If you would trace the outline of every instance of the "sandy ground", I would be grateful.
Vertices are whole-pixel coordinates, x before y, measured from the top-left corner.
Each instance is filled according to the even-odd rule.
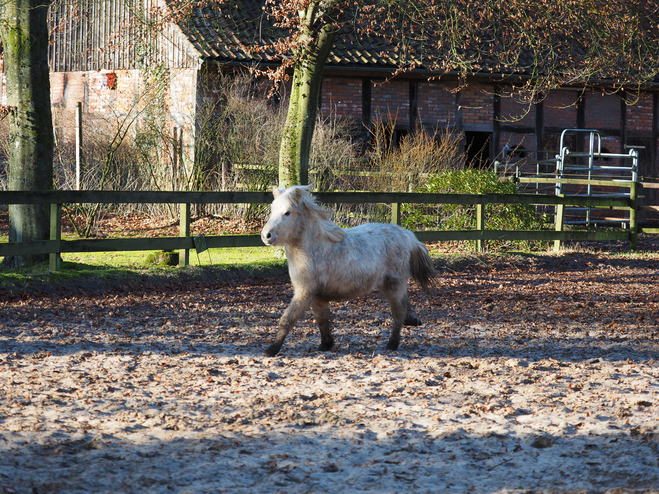
[[[515,258],[505,264],[481,256],[463,268],[445,267],[437,289],[428,294],[412,289],[411,297],[425,325],[404,330],[399,352],[384,352],[390,315],[377,293],[361,300],[332,305],[337,345],[331,353],[316,352],[319,339],[310,316],[300,323],[276,359],[261,356],[292,293],[286,278],[266,276],[160,285],[148,282],[127,288],[64,288],[36,293],[0,293],[0,493],[409,492],[471,493],[518,492],[659,492],[659,256],[575,255]]]

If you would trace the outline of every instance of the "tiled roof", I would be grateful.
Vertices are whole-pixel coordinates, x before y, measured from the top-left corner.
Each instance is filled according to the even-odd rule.
[[[215,2],[199,0],[192,14],[184,16],[179,26],[203,58],[223,62],[256,63],[280,61],[273,49],[264,49],[287,37],[288,32],[276,26],[264,10],[265,0],[225,0],[219,8]],[[552,40],[560,44],[551,48],[545,57],[537,58],[523,44],[527,38],[519,34],[519,45],[513,40],[504,40],[492,31],[463,34],[467,39],[461,40],[460,57],[466,62],[459,71],[496,75],[524,75],[555,71],[556,76],[564,72],[570,78],[580,64],[588,64],[590,57],[585,45],[592,42],[576,29]],[[404,49],[397,42],[384,21],[367,29],[360,17],[356,15],[341,28],[325,66],[368,68],[398,68],[401,57],[398,50]],[[424,33],[423,48],[417,44],[415,53],[407,57],[406,62],[416,68],[438,70],[457,70],[452,66],[444,66],[444,43],[440,40],[441,33]],[[599,72],[597,78],[608,78],[611,71],[625,73],[628,68],[626,58],[621,58]],[[166,0],[170,6],[191,5],[181,0]],[[515,32],[514,25],[506,30]],[[414,50],[414,41],[408,40]],[[541,46],[535,49],[547,50]]]
[[[179,26],[203,58],[224,62],[277,62],[277,56],[273,50],[260,51],[253,49],[271,45],[288,34],[284,29],[275,27],[263,10],[264,0],[233,0],[233,7],[223,3],[221,9],[211,2],[200,1],[190,16],[186,16],[179,22]],[[395,67],[396,65],[391,57],[393,50],[392,44],[384,37],[375,36],[361,37],[357,35],[354,26],[345,25],[341,30],[335,42],[327,62],[328,66],[373,67]],[[170,6],[176,4],[178,0],[167,0]]]

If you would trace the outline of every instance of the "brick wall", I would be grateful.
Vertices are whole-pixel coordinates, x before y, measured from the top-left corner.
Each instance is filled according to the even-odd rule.
[[[165,91],[160,98],[155,98],[152,93],[146,92],[142,73],[137,70],[115,71],[61,72],[51,73],[50,77],[54,132],[57,145],[69,145],[75,143],[75,112],[78,102],[82,102],[83,118],[83,134],[101,142],[111,140],[118,125],[122,118],[155,102],[154,112],[164,111],[163,133],[173,136],[175,127],[181,135],[182,157],[185,163],[191,163],[194,157],[194,130],[196,105],[197,69],[176,69],[162,75],[167,78]],[[1,73],[0,102],[6,105],[6,76]],[[148,118],[146,111],[140,118]],[[170,155],[169,150],[165,150],[164,156]]]
[[[74,141],[75,109],[78,102],[83,102],[83,122],[98,122],[103,120],[117,123],[116,117],[143,109],[145,105],[154,102],[153,95],[146,91],[142,74],[136,70],[127,71],[100,71],[61,73],[51,73],[51,97],[57,138],[62,142],[70,142]],[[191,130],[194,124],[194,114],[196,106],[196,69],[176,69],[165,75],[168,79],[168,86],[161,101],[167,113],[165,126],[170,127],[178,126],[184,130],[188,142],[191,138]]]
[[[493,102],[494,98],[492,86],[478,83],[473,83],[463,90],[462,105],[463,119],[466,129],[471,125],[492,125],[493,121]]]
[[[168,124],[181,130],[182,157],[185,163],[191,164],[194,160],[194,135],[196,118],[197,98],[196,90],[198,81],[198,71],[195,69],[171,69],[169,76],[169,91],[167,92]]]
[[[116,71],[115,89],[108,88],[107,72],[51,73],[51,91],[57,137],[62,142],[70,142],[73,138],[74,109],[78,100],[84,103],[83,110],[86,115],[102,115],[106,119],[117,113],[128,113],[139,101],[143,83],[140,71]],[[621,95],[590,91],[584,93],[578,90],[555,90],[544,99],[545,148],[558,145],[557,134],[561,129],[577,127],[577,99],[584,96],[585,126],[602,130],[602,146],[616,153],[620,148],[620,138],[612,134],[619,133],[621,121]],[[196,103],[197,72],[194,68],[171,72],[167,95],[163,103],[168,109],[167,128],[177,127],[183,129],[183,140],[191,147]],[[429,128],[452,125],[458,122],[456,116],[458,112],[454,82],[418,80],[417,85],[417,106],[419,122]],[[334,115],[362,121],[362,76],[332,76],[324,78],[321,100],[321,111],[324,116]],[[387,82],[377,81],[371,86],[371,116],[373,120],[380,118],[395,118],[401,127],[409,125],[410,101],[410,82],[402,78]],[[500,135],[500,145],[521,145],[528,149],[535,149],[535,136],[530,130],[535,125],[536,107],[527,105],[525,101],[503,95],[500,101],[502,123],[508,125]],[[461,92],[461,116],[466,130],[493,131],[494,85],[480,83],[471,84]],[[651,94],[645,94],[625,109],[627,135],[648,137],[652,130],[653,99]],[[6,102],[5,86],[3,82],[0,100]],[[526,127],[517,133],[511,126]],[[185,152],[191,155],[192,147]]]
[[[535,126],[536,120],[536,106],[526,101],[523,96],[516,95],[512,96],[505,94],[503,94],[500,99],[501,103],[501,121],[505,123],[511,123],[516,125]]]
[[[83,124],[93,122],[96,126],[100,120],[110,120],[114,114],[125,114],[135,105],[138,98],[138,88],[139,76],[138,71],[119,71],[113,72],[116,83],[115,90],[107,87],[107,72],[91,71],[85,72],[51,73],[51,99],[53,108],[55,132],[59,143],[73,142],[75,138],[74,130],[75,122],[75,109],[78,102],[82,102]]]
[[[328,77],[323,79],[321,101],[321,107],[322,115],[327,116],[335,115],[361,121],[362,117],[362,78],[350,78]]]
[[[535,134],[526,133],[522,133],[502,132],[500,135],[500,144],[502,149],[507,145],[512,148],[519,146],[525,149],[535,150],[536,146],[535,139]]]
[[[619,94],[605,94],[598,92],[587,92],[585,95],[585,128],[594,128],[599,130],[610,129],[619,129],[621,118],[621,98]]]
[[[417,103],[419,123],[427,127],[434,128],[442,128],[455,123],[456,103],[455,95],[452,91],[456,85],[440,82],[442,81],[430,81],[418,83],[418,103]]]
[[[384,120],[395,120],[404,125],[409,125],[409,82],[395,80],[384,83],[374,83],[372,90],[372,116],[373,120],[380,118]]]
[[[629,103],[634,102],[626,107],[626,112],[627,130],[639,130],[651,132],[652,128],[653,104],[653,99],[652,95],[641,95],[637,101],[633,101],[637,98],[637,95],[631,95],[626,98]]]
[[[605,152],[618,153],[620,150],[620,138],[617,136],[605,136],[607,135],[601,137],[601,143],[602,151]],[[586,139],[586,146],[589,147],[589,139]],[[596,146],[597,144],[595,141],[594,145]],[[616,162],[616,165],[621,164]]]
[[[51,102],[53,107],[71,110],[75,109],[76,103],[85,100],[85,91],[87,84],[87,73],[79,72],[81,73],[51,73],[50,79],[51,87]]]
[[[544,121],[545,127],[570,128],[575,128],[577,124],[577,115],[576,104],[580,93],[577,91],[554,91],[548,94],[544,101]]]
[[[64,143],[75,142],[75,109],[78,102],[84,102],[87,83],[87,73],[51,73],[50,77],[51,89],[51,99],[53,115],[53,122],[56,142],[60,144]]]
[[[101,71],[87,72],[87,92],[84,111],[90,113],[105,113],[111,111],[117,112],[123,114],[127,113],[134,109],[140,102],[140,93],[144,90],[139,87],[140,81],[140,72],[136,70],[130,70],[128,71]],[[108,86],[108,81],[111,76],[114,80],[114,90],[112,85]]]

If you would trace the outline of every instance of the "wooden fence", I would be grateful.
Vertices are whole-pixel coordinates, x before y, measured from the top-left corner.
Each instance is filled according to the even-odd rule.
[[[161,250],[179,250],[179,265],[186,266],[189,262],[189,251],[195,248],[194,238],[190,236],[190,204],[268,204],[274,199],[271,193],[251,192],[163,192],[141,191],[56,191],[27,192],[0,191],[0,204],[50,204],[51,229],[50,240],[0,244],[0,257],[36,254],[50,254],[50,269],[59,270],[60,253]],[[475,241],[480,251],[485,240],[521,240],[554,241],[557,249],[562,241],[600,241],[621,240],[630,242],[630,250],[637,249],[637,182],[617,182],[616,186],[630,188],[629,197],[567,197],[527,194],[485,194],[479,195],[426,193],[324,192],[315,194],[321,203],[350,203],[359,204],[372,203],[391,204],[392,222],[400,223],[400,204],[452,204],[475,205],[477,214],[475,229],[464,231],[420,231],[415,233],[421,241]],[[61,233],[61,205],[77,203],[122,204],[180,204],[180,232],[179,237],[90,239],[63,240]],[[554,230],[516,231],[488,230],[486,226],[485,205],[496,203],[556,206]],[[630,211],[629,228],[603,231],[581,230],[564,230],[562,210],[567,206],[604,208]],[[205,237],[207,248],[262,246],[259,235],[222,235]],[[659,233],[659,229],[644,229],[648,233]],[[580,184],[589,182],[581,179]]]

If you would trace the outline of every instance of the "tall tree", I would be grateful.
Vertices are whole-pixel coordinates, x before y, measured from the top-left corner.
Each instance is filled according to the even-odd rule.
[[[50,86],[48,56],[48,16],[49,0],[4,0],[0,7],[0,33],[4,47],[7,87],[7,110],[10,121],[10,155],[8,185],[9,190],[26,191],[48,190],[53,188],[53,131],[50,98]],[[49,234],[49,214],[43,205],[9,205],[10,228],[9,237],[10,242],[30,241],[47,239]],[[8,267],[15,267],[23,263],[28,264],[44,260],[46,256],[26,256],[5,259],[4,264]]]
[[[279,168],[279,182],[282,187],[308,183],[308,170],[310,150],[317,114],[323,70],[337,34],[343,12],[329,2],[311,1],[298,12],[299,30],[298,44],[292,48],[294,63],[294,69],[286,123],[280,149]]]

